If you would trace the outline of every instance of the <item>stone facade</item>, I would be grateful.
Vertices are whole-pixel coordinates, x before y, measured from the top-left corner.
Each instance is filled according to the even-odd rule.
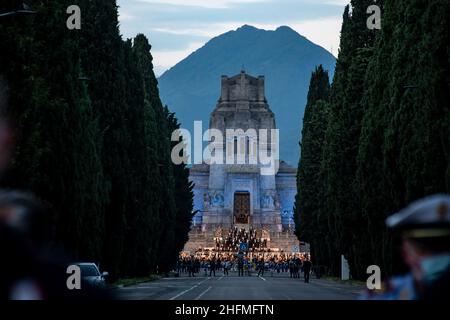
[[[270,247],[276,250],[291,251],[300,245],[294,234],[293,209],[296,192],[296,178],[297,170],[280,161],[279,170],[275,175],[262,175],[260,165],[251,163],[249,156],[253,145],[248,141],[244,154],[246,158],[239,164],[210,164],[194,165],[190,170],[190,179],[195,184],[194,191],[194,208],[198,211],[193,220],[193,226],[190,236],[190,240],[185,247],[186,251],[192,252],[200,248],[210,248],[214,246],[214,236],[218,230],[230,229],[235,226],[263,230],[270,238]],[[260,129],[276,129],[275,115],[270,109],[265,95],[264,76],[252,77],[243,71],[238,75],[230,78],[223,75],[222,80],[221,96],[215,109],[211,114],[210,123],[210,129],[217,129],[225,133],[227,129],[241,129],[244,133],[251,129],[256,129],[258,142]],[[246,223],[238,222],[236,215],[237,210],[249,215]],[[232,144],[238,145],[241,140],[231,141],[224,135],[223,145]],[[271,152],[275,152],[276,144],[269,143],[263,146]],[[240,196],[244,209],[237,209],[236,204]]]

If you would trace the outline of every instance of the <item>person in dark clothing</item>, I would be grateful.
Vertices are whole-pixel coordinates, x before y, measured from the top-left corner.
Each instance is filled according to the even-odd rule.
[[[293,278],[294,274],[294,262],[293,260],[289,260],[289,268],[290,278]]]
[[[258,278],[261,274],[261,276],[264,276],[264,270],[265,266],[264,261],[265,260],[261,259],[258,264]]]
[[[222,262],[220,258],[218,258],[215,265],[216,267],[216,269],[219,273],[222,267]]]
[[[201,267],[200,260],[197,258],[195,258],[194,263],[194,273],[199,273],[200,271],[200,265]]]
[[[190,261],[188,263],[188,267],[189,277],[195,277],[195,261],[194,256],[191,256]]]
[[[295,278],[299,278],[299,264],[296,258],[295,260],[294,258],[293,262],[294,266],[293,264],[293,277]]]
[[[308,257],[307,256],[304,262],[303,261],[303,265],[304,279],[305,283],[309,283],[310,275],[312,264]]]
[[[230,262],[227,260],[225,260],[223,264],[223,268],[224,276],[226,275],[227,277],[229,274]]]
[[[216,262],[214,258],[213,258],[210,263],[210,271],[209,276],[211,277],[213,273],[214,277],[217,275],[215,275],[216,267]]]
[[[179,277],[180,277],[182,270],[183,266],[181,265],[183,265],[183,261],[181,257],[177,260],[176,266],[176,270],[177,272],[176,276]]]
[[[238,276],[244,276],[244,259],[242,251],[241,253],[240,251],[237,258],[238,262]]]

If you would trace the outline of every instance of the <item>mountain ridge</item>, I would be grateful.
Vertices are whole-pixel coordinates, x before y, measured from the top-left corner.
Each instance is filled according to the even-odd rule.
[[[331,79],[334,73],[335,57],[323,48],[314,43],[287,26],[281,26],[274,30],[268,30],[259,29],[249,25],[244,25],[236,30],[232,30],[213,38],[202,47],[191,54],[176,65],[162,74],[158,79],[161,98],[177,116],[184,128],[192,130],[194,120],[203,120],[203,130],[207,129],[209,125],[209,117],[215,106],[220,95],[220,83],[222,75],[234,76],[244,69],[247,73],[255,76],[264,75],[266,79],[266,95],[270,106],[276,117],[277,126],[280,130],[280,157],[291,165],[297,165],[300,152],[298,144],[300,140],[302,123],[310,77],[315,67],[321,64],[329,71]]]

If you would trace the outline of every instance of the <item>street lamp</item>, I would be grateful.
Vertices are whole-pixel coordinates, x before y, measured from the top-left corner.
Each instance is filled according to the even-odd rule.
[[[37,12],[30,9],[32,8],[26,4],[22,4],[22,7],[16,10],[8,12],[2,13],[0,13],[0,17],[12,16],[17,15],[21,15],[34,14]]]

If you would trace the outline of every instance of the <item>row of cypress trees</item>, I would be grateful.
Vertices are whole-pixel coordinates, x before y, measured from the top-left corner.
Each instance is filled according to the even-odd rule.
[[[450,192],[450,61],[450,2],[437,0],[376,1],[383,9],[381,30],[369,30],[366,25],[368,7],[375,3],[367,0],[355,0],[345,9],[341,34],[341,45],[334,78],[330,89],[327,72],[319,66],[312,76],[301,145],[302,151],[298,175],[298,194],[296,200],[297,235],[303,240],[310,242],[316,263],[329,266],[333,274],[339,275],[341,253],[349,260],[352,277],[362,279],[366,276],[366,267],[379,264],[386,276],[403,270],[396,239],[385,227],[385,218],[415,200],[431,194]]]
[[[170,270],[187,240],[193,209],[193,187],[188,178],[188,170],[184,165],[174,166],[170,157],[172,131],[180,127],[176,117],[161,103],[152,63],[151,46],[144,35],[138,35],[132,40],[123,40],[119,32],[118,11],[115,1],[105,0],[81,0],[76,3],[81,9],[81,30],[68,30],[66,8],[74,3],[69,0],[28,1],[36,15],[17,15],[0,18],[0,72],[9,86],[9,102],[8,115],[15,122],[17,146],[10,170],[1,182],[2,187],[25,189],[34,192],[49,204],[52,210],[53,242],[72,254],[74,259],[100,262],[114,277],[147,275],[152,272]],[[23,1],[7,0],[0,4],[0,13],[19,7]]]

